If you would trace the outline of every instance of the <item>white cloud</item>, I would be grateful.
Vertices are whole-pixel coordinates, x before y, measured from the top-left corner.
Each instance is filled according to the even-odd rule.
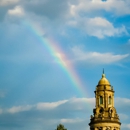
[[[60,122],[64,124],[65,123],[78,123],[84,121],[84,120],[80,118],[75,118],[77,119],[61,119],[61,121]]]
[[[93,52],[86,52],[82,50],[78,47],[74,47],[73,49],[72,47],[72,51],[74,55],[75,56],[74,61],[78,61],[90,63],[101,64],[108,64],[112,63],[117,62],[124,59],[125,58],[126,58],[130,55],[128,54],[121,55],[117,54],[119,55],[115,55],[112,53],[107,53]]]
[[[115,36],[119,36],[124,33],[124,34],[128,34],[128,33],[125,26],[123,25],[122,25],[118,27],[114,27],[114,26],[111,22],[104,18],[100,17],[101,15],[96,16],[95,12],[94,15],[92,12],[95,11],[97,14],[97,10],[103,10],[101,9],[108,10],[108,11],[113,10],[113,5],[116,9],[117,7],[116,2],[112,2],[111,0],[104,2],[100,0],[97,1],[93,0],[92,1],[88,0],[78,0],[75,2],[72,0],[62,1],[62,2],[58,0],[56,1],[60,4],[55,4],[56,2],[53,4],[52,1],[43,1],[37,0],[39,1],[22,1],[18,3],[20,4],[16,6],[12,9],[8,9],[8,13],[11,17],[14,16],[21,16],[26,15],[26,19],[31,19],[28,21],[34,21],[30,23],[37,23],[37,21],[42,23],[42,27],[44,28],[40,29],[48,32],[48,34],[54,30],[55,30],[54,33],[59,30],[61,32],[60,33],[65,31],[66,29],[66,23],[68,23],[74,26],[80,30],[84,30],[85,33],[90,36],[94,36],[99,38],[103,38],[107,36],[110,37]],[[120,6],[123,3],[119,0]],[[53,8],[49,8],[53,5]],[[90,15],[91,17],[94,16],[92,17],[94,18],[89,18]],[[37,20],[38,16],[40,19]],[[122,7],[119,7],[119,11],[120,9]],[[89,15],[86,15],[87,12]],[[92,13],[92,16],[91,16],[91,12]],[[8,19],[11,20],[13,19]]]
[[[0,0],[0,6],[4,6],[17,3],[18,2],[20,1],[18,0]]]
[[[36,106],[37,109],[40,110],[48,110],[53,109],[59,106],[60,105],[61,105],[67,102],[69,100],[65,100],[56,102],[48,103],[38,103]]]
[[[87,33],[87,35],[96,37],[101,39],[105,37],[109,37],[120,36],[123,34],[128,35],[128,33],[126,27],[123,25],[121,25],[117,27],[115,27],[115,25],[108,20],[106,18],[102,17],[101,12],[105,10],[107,12],[111,12],[120,15],[126,14],[130,14],[130,10],[129,5],[130,7],[130,1],[126,0],[125,1],[125,2],[121,0],[109,0],[105,1],[99,0],[79,0],[78,2],[74,4],[72,2],[70,5],[70,19],[68,19],[67,23],[72,26],[81,30],[85,30],[83,31]],[[121,9],[122,7],[123,11]]]
[[[105,10],[106,7],[106,11],[114,12],[115,14],[119,15],[130,14],[130,10],[129,5],[130,7],[130,1],[128,0],[108,0],[105,2],[104,3],[103,9]]]
[[[129,116],[125,114],[121,113],[118,114],[121,120],[123,121],[124,120],[128,120],[129,118]]]
[[[109,36],[109,37],[122,34],[122,33],[126,33],[127,35],[127,32],[124,26],[123,26],[119,28],[114,28],[114,26],[107,20],[103,18],[99,17],[94,17],[96,18],[91,18],[87,20],[86,21],[85,26],[86,24],[86,29],[85,29],[88,35],[93,36],[100,38],[104,38],[105,36]]]
[[[9,113],[13,114],[18,113],[25,111],[31,111],[32,109],[35,110],[40,110],[40,111],[42,110],[53,111],[60,108],[61,109],[63,108],[67,110],[68,111],[69,109],[80,110],[80,111],[85,110],[87,106],[86,105],[90,104],[89,105],[89,109],[90,107],[92,108],[94,107],[95,99],[93,98],[79,98],[73,97],[75,98],[72,98],[68,100],[63,100],[55,102],[43,102],[32,105],[18,106],[14,106],[10,108],[4,110],[5,109],[1,109],[1,111],[4,111],[5,114],[6,112]],[[63,107],[66,106],[65,108]],[[85,104],[86,104],[85,106],[84,104]]]
[[[20,121],[21,122],[20,125],[24,124],[25,128],[26,126],[26,122],[31,124],[31,126],[27,128],[37,129],[41,130],[43,125],[44,125],[44,128],[48,128],[48,130],[54,129],[60,123],[64,124],[66,129],[72,129],[79,130],[79,128],[81,128],[80,130],[83,130],[87,128],[89,130],[89,128],[88,124],[90,120],[90,115],[92,114],[92,110],[94,107],[95,102],[95,98],[75,98],[77,97],[66,100],[63,100],[55,102],[47,102],[39,103],[32,105],[14,106],[8,109],[5,108],[1,109],[0,108],[0,113],[1,115],[6,113],[6,118],[3,119],[3,116],[0,116],[0,121],[1,123],[5,123],[6,121],[6,128],[11,123],[12,125],[12,121],[14,124],[15,122],[15,127],[12,128],[18,127],[16,125],[17,123],[18,125]],[[123,122],[125,119],[125,121],[129,119],[129,110],[127,111],[124,111],[125,107],[128,107],[128,110],[129,108],[128,106],[130,103],[130,99],[122,98],[115,98],[115,108],[118,109],[117,114],[118,113],[120,118],[120,119],[122,122],[122,129],[129,129],[130,127],[130,125],[128,124],[124,124]],[[121,108],[124,113],[122,113],[118,112],[118,111],[120,111],[119,107],[122,106],[122,108]],[[118,103],[119,99],[121,103],[122,101],[122,105],[120,105],[119,101]],[[17,114],[14,116],[15,113],[19,113]],[[37,127],[38,124],[38,129]],[[35,128],[34,127],[35,124]],[[1,125],[0,127],[1,129]],[[39,127],[40,125],[40,129]]]
[[[120,27],[116,28],[113,25],[113,24],[106,19],[101,17],[88,18],[84,18],[76,17],[76,19],[72,21],[69,21],[68,24],[77,28],[80,28],[86,32],[89,36],[93,36],[97,37],[101,39],[107,36],[110,37],[114,36],[118,36],[122,34],[123,34],[123,33],[128,35],[128,33],[125,27],[125,26]]]
[[[120,126],[125,130],[127,129],[128,130],[130,129],[130,124],[124,124],[124,123]]]
[[[13,9],[8,10],[8,14],[17,16],[21,16],[24,15],[24,11],[22,7],[18,6],[17,6]]]
[[[120,104],[120,102],[130,105],[130,99],[126,98],[122,98],[118,97],[117,99],[116,97],[116,102]]]
[[[26,106],[15,106],[11,108],[10,108],[6,111],[12,114],[19,113],[20,112],[27,111],[31,110],[32,106],[28,105]]]
[[[100,0],[79,0],[78,3],[74,4],[76,5],[71,5],[71,11],[70,11],[72,15],[76,15],[81,13],[92,14],[97,13],[101,11],[111,12],[112,13],[118,15],[130,14],[130,10],[129,5],[130,7],[130,1],[128,0],[108,0],[104,1]],[[124,10],[121,10],[122,9]]]
[[[121,109],[122,109],[123,106],[124,108],[125,109],[129,110],[130,106],[130,99],[126,98],[123,98],[117,97],[115,101],[116,106]],[[122,105],[120,105],[121,102]]]
[[[83,110],[84,109],[84,105],[83,104],[89,104],[89,107],[91,107],[91,108],[94,106],[94,103],[95,103],[95,98],[73,98],[69,100],[69,103],[74,105],[73,106],[75,106],[75,109],[77,109],[77,110]],[[76,106],[75,106],[76,105]]]

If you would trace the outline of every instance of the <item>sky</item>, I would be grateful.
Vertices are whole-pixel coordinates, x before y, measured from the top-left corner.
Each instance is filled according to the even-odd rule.
[[[123,130],[130,130],[130,81],[130,4],[130,0],[0,0],[0,129],[5,130],[55,130],[58,124],[62,123],[68,130],[89,130],[90,115],[93,115],[93,109],[95,106],[95,97],[94,93],[96,86],[101,78],[104,67],[106,77],[114,88],[115,92],[115,107],[122,123],[121,128]]]

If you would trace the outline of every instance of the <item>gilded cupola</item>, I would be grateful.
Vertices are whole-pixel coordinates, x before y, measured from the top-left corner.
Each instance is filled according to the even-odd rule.
[[[102,77],[99,81],[97,87],[96,85],[96,90],[107,90],[105,89],[109,90],[113,90],[113,88],[110,83],[106,77],[104,73],[104,70],[102,76]]]

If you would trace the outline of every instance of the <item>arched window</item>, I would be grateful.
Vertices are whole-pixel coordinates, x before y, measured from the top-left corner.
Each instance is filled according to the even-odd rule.
[[[108,99],[108,104],[111,104],[111,100],[112,100],[110,95]]]
[[[100,96],[99,101],[100,104],[103,104],[103,98],[104,97]]]

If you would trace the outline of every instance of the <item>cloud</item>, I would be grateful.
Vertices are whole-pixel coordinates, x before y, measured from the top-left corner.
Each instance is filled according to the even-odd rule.
[[[128,36],[128,33],[125,27],[125,26],[120,27],[116,28],[114,27],[112,23],[111,23],[106,19],[101,17],[87,18],[82,18],[80,19],[79,17],[77,18],[73,21],[69,21],[68,24],[77,28],[81,28],[83,30],[90,36],[94,36],[101,39],[107,36],[108,37],[116,36],[120,36],[122,34],[127,34]]]
[[[3,113],[12,113],[10,114],[20,113],[26,111],[34,110],[43,111],[45,110],[49,112],[50,111],[55,111],[57,109],[61,110],[62,109],[66,111],[70,110],[70,109],[78,111],[77,110],[83,111],[82,110],[84,111],[86,108],[84,107],[87,107],[83,105],[85,102],[86,106],[88,103],[90,108],[91,107],[94,106],[94,102],[95,102],[94,98],[72,98],[68,100],[63,100],[55,102],[44,102],[38,103],[34,105],[17,106],[14,106],[10,108],[4,110],[0,109],[3,111],[5,112]],[[73,105],[73,109],[72,107]]]
[[[14,106],[10,108],[1,108],[1,113],[0,120],[1,124],[6,124],[4,125],[0,125],[0,129],[9,129],[10,127],[10,130],[17,129],[21,129],[24,127],[25,130],[29,129],[34,130],[36,129],[41,130],[44,128],[45,129],[52,130],[50,129],[55,129],[58,124],[61,123],[65,124],[66,129],[70,129],[75,128],[73,129],[77,130],[80,128],[82,130],[88,127],[88,123],[85,122],[89,122],[89,115],[91,111],[92,113],[92,109],[94,106],[94,98],[70,98],[72,99],[58,101],[56,102],[45,102],[39,103],[32,105],[28,105]]]
[[[37,109],[40,110],[46,110],[53,109],[59,106],[60,105],[61,105],[67,102],[67,100],[62,100],[64,101],[60,101],[51,103],[38,103],[36,106]]]
[[[22,0],[24,1],[19,1],[15,1],[11,3],[15,3],[14,5],[10,7],[10,6],[3,8],[4,12],[0,15],[4,17],[5,13],[9,15],[6,17],[6,18],[8,22],[13,22],[25,20],[25,19],[31,21],[30,23],[37,23],[39,22],[42,28],[41,30],[44,30],[48,34],[52,33],[52,35],[57,33],[62,34],[66,31],[66,28],[73,27],[77,28],[82,31],[82,30],[89,36],[93,36],[101,39],[101,38],[117,36],[121,36],[123,34],[128,35],[127,29],[124,25],[120,25],[116,28],[113,23],[112,23],[108,20],[100,15],[101,14],[100,12],[97,16],[97,12],[102,10],[110,11],[111,10],[115,7],[116,8],[117,8],[115,2],[109,1],[104,2],[100,0],[97,1],[93,0],[92,1],[88,0],[75,0],[77,1],[71,0],[62,1],[58,0],[54,1],[50,0],[40,1],[41,0],[33,1],[35,0],[28,1]],[[25,16],[22,20],[20,16],[22,16],[25,15]],[[120,0],[118,3],[122,3]],[[115,6],[113,7],[113,6],[113,2]],[[16,20],[16,16],[18,17]],[[111,6],[112,6],[112,7],[108,7]],[[119,9],[121,8],[120,6]],[[92,13],[95,12],[96,12],[96,13]],[[88,14],[90,15],[85,15]]]
[[[10,108],[1,108],[0,111],[0,120],[1,124],[6,124],[4,125],[0,125],[1,130],[2,129],[6,129],[10,128],[10,130],[17,129],[22,129],[24,125],[25,130],[29,129],[36,130],[34,129],[42,130],[44,125],[44,129],[49,129],[47,130],[55,129],[58,124],[60,123],[64,124],[67,129],[73,129],[78,130],[82,130],[86,129],[89,130],[89,128],[88,124],[90,120],[90,116],[94,107],[95,102],[95,98],[77,98],[75,97],[70,99],[57,101],[58,102],[43,102],[31,105],[14,106]],[[125,123],[124,125],[124,119],[125,121],[129,119],[129,106],[130,99],[122,98],[115,98],[115,107],[118,111],[116,112],[118,113],[122,123],[122,130],[129,129],[129,124]],[[127,111],[126,112],[125,108],[128,107]],[[122,105],[120,105],[120,102],[122,102]],[[12,124],[12,126],[9,125]]]
[[[121,120],[128,120],[129,118],[129,116],[125,114],[121,113],[119,113],[119,116]]]
[[[18,3],[20,1],[18,0],[0,0],[0,6],[5,6]]]
[[[28,105],[26,106],[15,106],[11,108],[10,108],[6,111],[10,113],[13,114],[25,111],[29,111],[33,106]]]
[[[12,10],[12,8],[13,8],[18,4],[19,0],[0,0],[0,24],[3,20],[5,22],[6,17],[8,10]],[[10,22],[9,20],[8,22]]]
[[[122,124],[122,126],[121,126],[123,130],[130,130],[130,124]]]
[[[31,13],[35,13],[37,15],[44,16],[50,19],[55,19],[60,17],[64,18],[67,13],[68,15],[68,10],[69,6],[68,4],[68,0],[64,1],[58,0],[43,0],[45,1],[38,0],[36,1],[32,0],[34,1],[29,1],[23,2],[23,5],[27,11]]]
[[[99,0],[79,0],[78,3],[71,5],[71,11],[73,15],[75,15],[79,14],[79,15],[83,13],[86,14],[95,14],[95,13],[97,14],[105,11],[108,12],[109,12],[116,15],[121,15],[130,14],[130,7],[129,9],[130,1],[128,0],[105,0],[107,1]],[[120,9],[122,8],[123,10]]]
[[[8,14],[13,15],[20,16],[24,15],[24,12],[22,7],[18,6],[17,6],[13,9],[8,10]]]
[[[74,123],[78,123],[84,121],[83,119],[77,118],[75,119],[61,119],[61,123],[64,123],[62,124],[67,123],[71,123],[69,124]]]
[[[45,1],[37,0],[38,1],[32,0],[0,0],[0,5],[3,6],[11,5],[15,4],[17,6],[21,6],[26,10],[26,14],[27,12],[34,13],[37,15],[43,16],[48,18],[51,19],[55,19],[60,18],[65,19],[72,18],[75,16],[80,16],[80,15],[85,13],[86,14],[94,14],[98,12],[100,13],[102,10],[107,12],[111,12],[119,15],[130,14],[130,10],[129,8],[130,2],[127,0],[121,1],[123,0],[109,0],[105,1],[99,0],[91,0],[93,1],[87,0],[68,0],[64,1],[58,0],[53,1],[51,0],[43,0]],[[122,8],[123,8],[123,10],[119,10]]]
[[[119,35],[123,33],[126,33],[127,35],[127,32],[124,26],[123,26],[119,28],[114,28],[114,26],[107,20],[103,18],[99,17],[94,17],[96,18],[91,18],[87,20],[86,21],[86,29],[85,29],[88,35],[93,36],[100,38],[104,38],[106,36],[110,37],[112,36]]]
[[[78,61],[83,62],[94,64],[92,63],[97,64],[108,64],[117,62],[126,58],[130,55],[128,54],[121,55],[117,54],[119,55],[115,55],[112,53],[108,53],[92,52],[86,52],[82,50],[78,47],[74,47],[73,49],[72,47],[72,51],[75,57],[74,60],[76,62],[80,62]]]
[[[115,104],[118,108],[121,114],[122,113],[124,112],[124,113],[129,111],[130,109],[129,110],[130,106],[130,99],[127,98],[123,98],[117,97],[115,101]],[[120,105],[120,103],[121,103],[121,104]]]

